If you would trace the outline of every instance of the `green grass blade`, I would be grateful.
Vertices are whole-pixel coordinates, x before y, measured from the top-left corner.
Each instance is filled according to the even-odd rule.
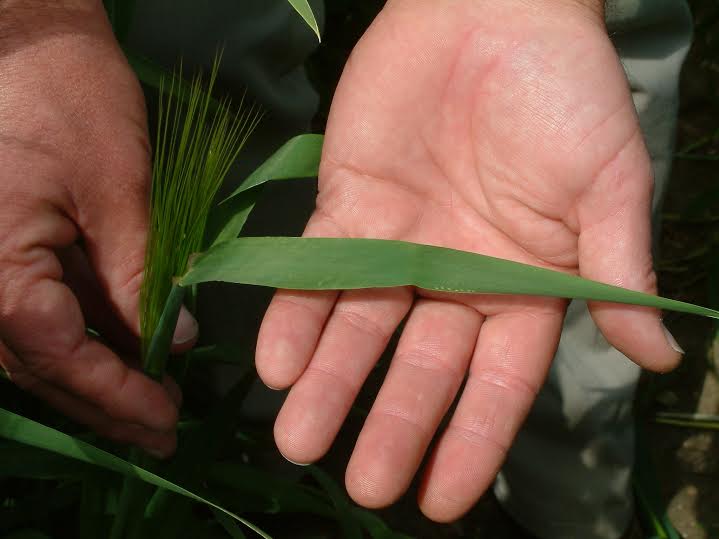
[[[332,519],[337,518],[337,513],[335,509],[322,491],[265,471],[246,464],[230,461],[211,464],[208,468],[207,479],[210,485],[228,488],[237,499],[243,500],[243,504],[254,504],[254,510],[269,513],[308,513]]]
[[[212,209],[208,221],[205,245],[212,246],[222,242],[237,238],[241,232],[260,195],[261,188],[257,188],[239,194]]]
[[[329,475],[316,466],[310,466],[308,471],[321,486],[330,498],[337,512],[337,518],[342,529],[342,535],[347,539],[362,539],[363,535],[359,520],[355,518],[352,512],[352,505],[343,489],[337,485]]]
[[[125,476],[132,476],[152,485],[166,489],[218,510],[233,518],[266,539],[272,538],[253,524],[232,512],[209,500],[145,469],[131,464],[124,460],[112,454],[95,447],[83,441],[36,422],[0,408],[0,436],[34,447],[47,450],[70,458],[104,468],[121,474]]]
[[[369,534],[372,539],[414,539],[410,536],[391,530],[383,520],[373,512],[357,507],[353,507],[352,510],[353,517],[362,525]]]
[[[205,245],[212,246],[238,237],[260,194],[258,187],[268,182],[285,180],[317,177],[319,169],[324,136],[315,134],[305,134],[290,139],[242,182],[240,186],[211,212]]]
[[[306,134],[293,137],[281,147],[261,165],[247,178],[242,183],[223,203],[236,196],[248,190],[270,181],[316,177],[318,173],[324,136],[316,134]]]
[[[698,414],[671,412],[660,412],[655,415],[654,420],[656,423],[674,426],[706,430],[719,430],[719,416],[708,414]]]
[[[180,280],[182,287],[209,281],[220,281],[292,289],[314,290],[351,289],[411,286],[431,290],[464,293],[514,294],[560,297],[641,305],[710,317],[719,318],[719,311],[625,289],[558,272],[496,258],[450,249],[390,240],[321,238],[274,238],[241,238],[219,244],[196,258],[193,265]]]
[[[260,195],[259,187],[270,181],[287,180],[317,177],[324,138],[322,135],[300,135],[289,140],[246,178],[232,194],[212,210],[207,228],[207,238],[204,243],[211,246],[237,238],[242,230]]]
[[[230,518],[224,513],[214,508],[213,507],[212,511],[215,518],[219,524],[223,527],[230,537],[234,539],[246,539],[246,537],[235,521]]]
[[[290,4],[300,15],[317,36],[318,40],[321,40],[321,37],[317,21],[311,8],[307,0],[287,0]]]
[[[651,533],[658,539],[681,539],[680,535],[675,528],[668,516],[666,503],[662,499],[661,490],[657,480],[657,473],[649,447],[650,442],[646,430],[641,424],[637,423],[635,439],[635,464],[632,477],[632,484],[637,504],[637,515],[642,523],[646,534]]]
[[[165,372],[165,366],[170,350],[175,329],[183,302],[186,289],[177,285],[173,285],[164,308],[160,317],[156,330],[149,343],[146,358],[145,372],[154,379],[160,380]]]

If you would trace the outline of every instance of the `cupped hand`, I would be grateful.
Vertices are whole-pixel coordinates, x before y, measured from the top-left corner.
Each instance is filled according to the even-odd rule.
[[[159,456],[174,451],[179,390],[169,378],[164,384],[155,383],[124,362],[117,354],[85,332],[87,324],[121,340],[138,331],[138,294],[143,269],[149,185],[149,148],[144,100],[139,85],[116,43],[100,0],[34,2],[11,0],[0,6],[0,240],[0,364],[13,381],[104,436],[140,445]],[[194,327],[191,321],[175,333],[178,340],[192,340]]]
[[[553,269],[645,292],[656,292],[650,249],[651,167],[626,79],[598,12],[572,1],[391,0],[362,39],[349,59],[334,100],[321,165],[317,206],[305,233],[310,236],[391,238],[472,251]],[[426,516],[439,521],[452,521],[467,511],[492,482],[545,377],[558,344],[566,302],[549,298],[441,294],[407,288],[326,293],[278,292],[268,310],[259,337],[256,362],[261,378],[272,388],[292,388],[274,426],[279,451],[296,463],[317,461],[329,448],[366,377],[404,316],[407,321],[388,374],[362,429],[346,472],[347,491],[359,504],[377,508],[393,502],[406,490],[463,381],[462,395],[446,429],[438,436],[424,471],[419,503]],[[667,370],[678,362],[681,354],[668,341],[658,311],[591,302],[591,314],[608,341],[642,367]]]

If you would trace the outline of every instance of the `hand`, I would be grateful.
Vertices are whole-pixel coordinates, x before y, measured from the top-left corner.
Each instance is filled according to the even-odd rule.
[[[86,0],[71,2],[10,0],[0,10],[0,171],[0,364],[18,386],[28,389],[65,413],[110,438],[137,444],[160,456],[174,451],[179,391],[169,378],[163,386],[150,380],[86,332],[86,323],[112,338],[138,332],[138,293],[142,277],[147,215],[150,150],[143,97],[139,85],[116,44],[100,1]],[[191,319],[176,332],[176,340],[191,342],[195,329]]]
[[[332,107],[320,175],[317,207],[305,231],[308,236],[392,238],[461,249],[524,262],[650,293],[657,289],[650,251],[651,168],[624,73],[604,29],[600,11],[572,1],[479,1],[391,0],[357,46],[347,64]],[[347,491],[359,504],[374,508],[392,503],[406,490],[465,376],[466,384],[450,423],[435,443],[418,498],[422,511],[433,520],[452,521],[467,511],[492,482],[545,377],[558,344],[566,301],[545,298],[441,294],[407,288],[326,293],[278,292],[267,312],[257,346],[257,369],[267,386],[291,389],[274,427],[279,450],[294,462],[314,462],[328,450],[362,384],[400,321],[409,316],[388,374],[361,432],[346,472]],[[594,303],[589,308],[601,331],[612,344],[640,365],[657,370],[671,369],[681,358],[667,339],[657,311],[643,308]]]

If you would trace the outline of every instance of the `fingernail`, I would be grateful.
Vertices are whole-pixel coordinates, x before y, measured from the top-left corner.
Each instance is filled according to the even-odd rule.
[[[173,337],[173,344],[178,345],[184,344],[196,338],[198,333],[198,323],[188,310],[183,306],[180,311],[175,331]]]
[[[662,325],[666,338],[671,347],[677,352],[683,355],[685,354],[684,350],[683,350],[674,337],[664,325]]]
[[[292,464],[298,466],[305,467],[310,465],[310,463],[302,463],[296,462],[290,459],[286,456],[280,452],[283,458]]]

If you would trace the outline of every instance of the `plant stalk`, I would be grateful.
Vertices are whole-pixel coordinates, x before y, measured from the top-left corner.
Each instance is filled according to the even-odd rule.
[[[174,283],[168,296],[157,327],[149,344],[143,361],[145,373],[159,382],[164,375],[166,362],[169,355],[173,337],[186,289]],[[132,509],[143,489],[142,481],[134,477],[124,476],[117,513],[113,523],[110,539],[122,539],[127,531],[136,526],[129,526],[129,518],[133,513]],[[130,463],[147,468],[151,462],[149,457],[140,449],[133,447],[130,451],[128,459]]]
[[[178,284],[173,282],[173,286],[168,296],[156,329],[150,342],[143,362],[145,373],[154,379],[160,381],[165,373],[165,367],[170,350],[175,329],[184,298],[186,289]]]

